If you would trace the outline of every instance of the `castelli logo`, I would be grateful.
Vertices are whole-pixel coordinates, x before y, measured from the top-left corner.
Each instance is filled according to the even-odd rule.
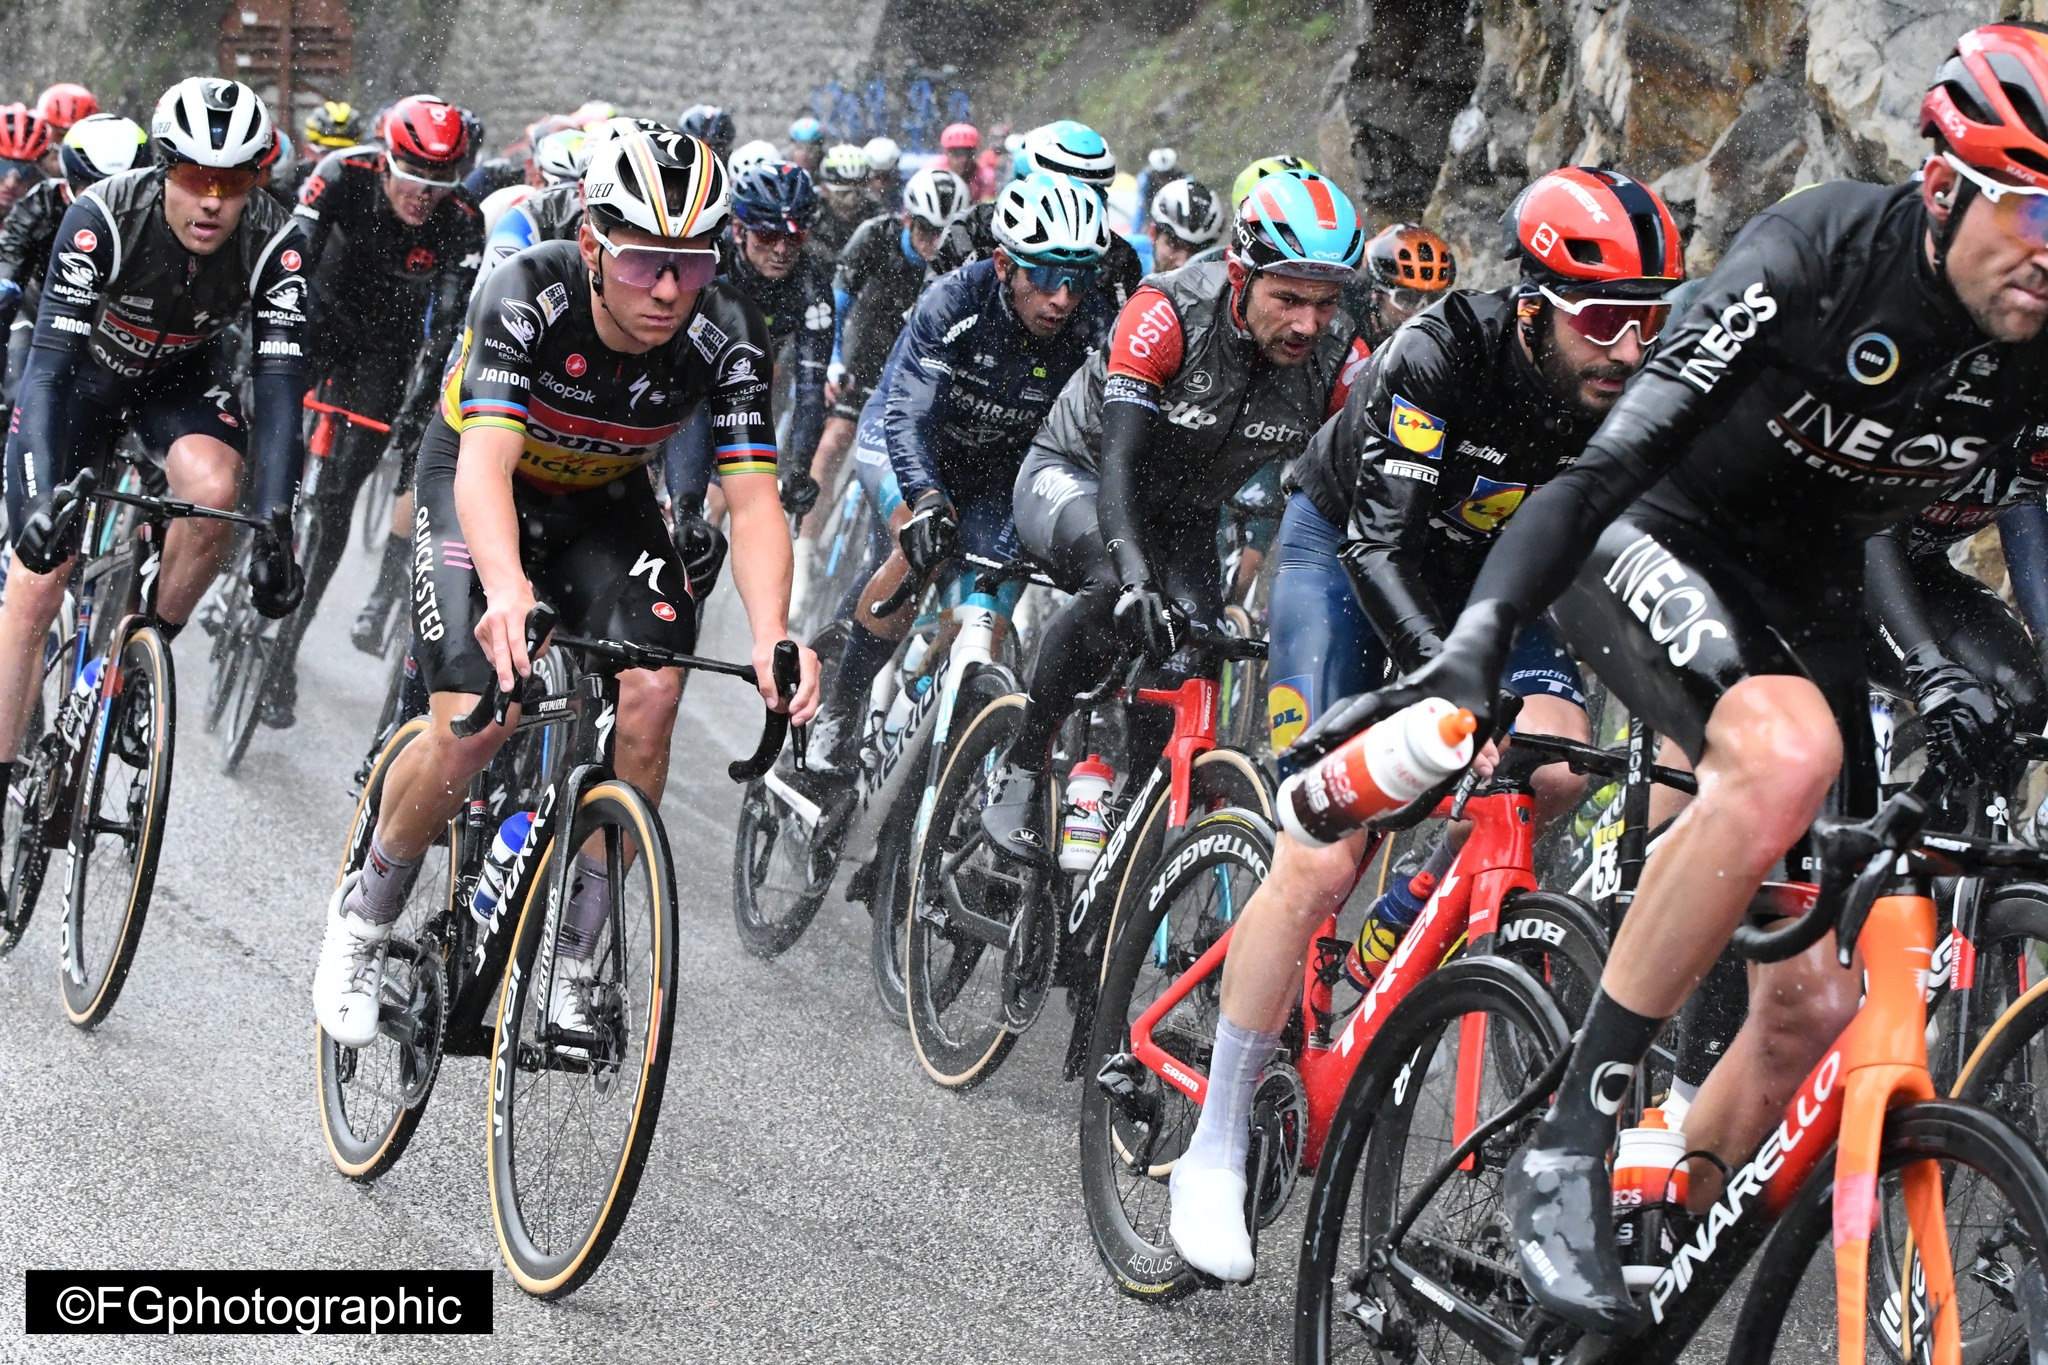
[[[564,368],[571,377],[580,377],[587,371],[587,363],[584,357],[579,353],[573,353],[565,359]]]
[[[658,601],[652,607],[653,613],[660,619],[666,622],[674,622],[677,614],[675,608],[670,604],[664,601]]]
[[[280,254],[280,263],[286,271],[296,272],[301,268],[302,260],[300,253],[292,249],[288,249]]]
[[[75,234],[73,239],[74,245],[78,250],[85,252],[92,252],[97,247],[97,236],[92,230],[80,228]]]
[[[415,247],[407,254],[405,268],[409,273],[420,274],[431,271],[437,258],[436,253],[425,247]]]

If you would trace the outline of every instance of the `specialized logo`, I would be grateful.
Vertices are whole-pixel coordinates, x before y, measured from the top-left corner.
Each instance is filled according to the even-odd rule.
[[[564,360],[564,369],[572,377],[580,377],[587,371],[587,362],[584,356],[579,353],[572,353]]]
[[[665,601],[658,601],[653,604],[652,611],[655,616],[665,622],[673,622],[677,617],[676,609],[669,603]]]
[[[280,254],[279,260],[282,267],[287,271],[296,272],[302,267],[302,257],[298,251],[288,248]]]
[[[404,267],[409,274],[425,274],[433,269],[438,255],[431,249],[424,247],[414,247],[408,253],[404,262]]]
[[[97,248],[97,236],[91,229],[80,228],[73,236],[73,245],[78,251],[90,253]]]
[[[1637,538],[1618,555],[1603,580],[1608,589],[1623,600],[1633,615],[1647,626],[1655,642],[1666,647],[1672,664],[1682,667],[1692,660],[1708,638],[1729,638],[1729,628],[1709,613],[1709,601],[1704,591],[1691,583],[1692,574],[1650,535]]]
[[[1594,1107],[1603,1113],[1611,1115],[1617,1113],[1634,1079],[1635,1069],[1634,1064],[1622,1062],[1608,1062],[1600,1065],[1595,1071],[1590,1083],[1589,1096]]]
[[[1446,432],[1446,421],[1398,395],[1394,395],[1390,410],[1387,436],[1406,450],[1433,458],[1440,458],[1440,451]]]
[[[501,302],[500,320],[506,332],[521,345],[530,347],[539,334],[542,326],[540,315],[534,305],[519,299],[506,299]]]
[[[660,590],[658,583],[661,570],[666,566],[666,560],[653,554],[643,551],[629,573],[629,577],[638,577],[645,571],[649,591],[659,594]]]
[[[1292,745],[1306,729],[1310,707],[1306,694],[1313,684],[1306,674],[1274,683],[1268,691],[1269,724],[1272,750],[1277,753]]]
[[[1898,370],[1901,358],[1898,346],[1887,334],[1870,331],[1855,338],[1850,345],[1847,354],[1847,370],[1850,376],[1864,385],[1875,386],[1887,382]]]
[[[1529,485],[1500,482],[1483,476],[1474,478],[1472,493],[1458,506],[1457,515],[1467,527],[1489,534],[1499,531],[1517,509],[1530,490]]]
[[[1747,287],[1740,299],[1724,308],[1719,318],[1695,343],[1694,352],[1681,368],[1680,377],[1703,393],[1711,392],[1732,361],[1740,355],[1744,344],[1756,334],[1759,325],[1775,317],[1779,306],[1760,281]]]
[[[637,404],[648,392],[651,386],[651,379],[644,375],[636,377],[628,386],[629,397],[629,411],[637,408]],[[662,396],[658,395],[655,400],[658,404],[661,400]]]

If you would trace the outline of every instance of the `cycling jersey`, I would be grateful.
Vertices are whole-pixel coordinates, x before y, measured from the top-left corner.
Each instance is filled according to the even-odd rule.
[[[828,275],[809,257],[800,257],[788,275],[774,280],[759,273],[746,261],[743,251],[735,247],[728,252],[722,278],[755,305],[768,329],[773,357],[793,338],[795,367],[793,398],[785,444],[787,457],[793,468],[806,471],[821,434],[825,415],[823,393],[831,353],[835,313]]]
[[[986,493],[1006,494],[1017,476],[1020,459],[1070,376],[1076,374],[1105,333],[1110,317],[1098,295],[1086,299],[1054,337],[1034,338],[1018,318],[992,262],[978,262],[938,281],[922,296],[897,343],[870,406],[880,405],[891,463],[907,502],[936,487],[958,500]]]
[[[1341,556],[1366,615],[1401,671],[1413,669],[1435,652],[1450,615],[1462,607],[1488,549],[1528,494],[1574,462],[1602,419],[1558,398],[1520,342],[1513,288],[1488,292],[1456,291],[1415,318],[1361,367],[1340,414],[1319,430],[1290,474],[1290,485],[1305,493],[1325,522],[1346,530]]]
[[[23,290],[22,311],[29,319],[35,317],[43,281],[61,220],[72,201],[68,186],[60,177],[36,183],[16,202],[0,226],[0,279],[14,280]]]
[[[883,211],[882,205],[870,194],[862,193],[849,208],[849,212],[843,215],[828,206],[817,213],[809,233],[806,249],[822,267],[829,270],[836,266],[838,258],[855,231],[865,222]]]
[[[715,281],[702,292],[692,318],[668,344],[638,355],[613,352],[598,338],[591,310],[588,275],[575,242],[553,242],[534,247],[498,268],[472,302],[460,344],[443,380],[440,407],[424,441],[421,456],[458,449],[460,432],[474,425],[517,430],[525,436],[516,477],[539,491],[562,494],[619,480],[648,463],[700,402],[708,404],[719,473],[725,478],[775,473],[776,450],[769,406],[771,367],[767,327],[755,307],[726,280]]]
[[[60,223],[10,438],[10,465],[18,458],[28,481],[25,498],[39,498],[73,469],[81,368],[93,365],[120,380],[141,381],[175,368],[180,381],[206,388],[222,375],[206,358],[219,353],[213,339],[252,308],[252,380],[254,389],[255,507],[261,515],[290,505],[301,465],[300,414],[307,332],[305,266],[310,257],[304,224],[266,195],[249,195],[234,233],[212,254],[196,255],[180,244],[163,214],[163,172],[147,168],[107,177],[78,197]],[[241,446],[240,417],[214,401],[185,403],[189,426]],[[173,401],[157,384],[153,400],[160,406]]]
[[[909,230],[896,216],[883,215],[871,219],[854,232],[840,256],[832,284],[842,333],[834,350],[849,372],[849,382],[858,390],[873,390],[909,309],[914,306],[924,285],[927,264],[911,245]]]
[[[473,199],[479,202],[496,191],[525,180],[526,162],[507,158],[494,158],[481,161],[464,178],[463,185]]]
[[[490,231],[483,253],[483,261],[478,278],[478,288],[491,270],[525,248],[541,241],[566,240],[575,237],[583,218],[580,184],[569,184],[533,191],[510,208]]]

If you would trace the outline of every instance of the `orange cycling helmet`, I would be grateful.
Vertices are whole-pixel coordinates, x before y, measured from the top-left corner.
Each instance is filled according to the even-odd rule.
[[[2048,190],[2048,28],[2015,22],[1985,25],[1961,35],[1951,55],[1938,70],[1921,106],[1921,132],[1944,143],[1959,161],[2011,183],[2036,190]]]
[[[1373,285],[1382,289],[1404,288],[1439,293],[1450,288],[1456,277],[1455,257],[1446,242],[1435,232],[1416,224],[1398,223],[1388,227],[1371,239],[1365,246],[1365,266]]]
[[[80,84],[63,82],[51,85],[41,93],[36,104],[36,113],[52,126],[54,132],[68,129],[85,118],[101,111],[91,90]]]
[[[1525,290],[1544,285],[1586,293],[1641,296],[1661,294],[1684,278],[1679,231],[1666,204],[1653,190],[1620,172],[1590,167],[1567,167],[1544,174],[1524,189],[1502,217],[1506,259],[1520,259]]]
[[[51,129],[47,122],[23,103],[15,102],[0,107],[0,159],[28,162],[38,160],[52,143]]]

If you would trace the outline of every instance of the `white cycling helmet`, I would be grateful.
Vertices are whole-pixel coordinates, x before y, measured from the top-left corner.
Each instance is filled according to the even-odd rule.
[[[1153,174],[1166,174],[1176,169],[1178,165],[1178,157],[1175,149],[1167,147],[1159,147],[1151,150],[1148,154],[1148,165]]]
[[[1013,258],[1025,266],[1090,264],[1100,261],[1110,248],[1111,240],[1100,197],[1089,187],[1064,174],[1039,172],[1005,186],[996,199],[991,228],[996,241]]]
[[[110,175],[133,169],[140,163],[147,139],[141,127],[131,119],[111,114],[102,113],[88,116],[72,126],[63,139],[61,157],[65,175],[76,185],[79,181],[89,184]]]
[[[189,77],[167,90],[156,105],[150,131],[159,161],[188,162],[220,169],[256,168],[275,153],[275,140],[268,111],[252,89],[240,82],[208,77]]]
[[[620,222],[669,240],[713,233],[725,224],[730,210],[730,181],[724,166],[703,141],[668,129],[655,132],[634,129],[614,138],[593,153],[581,182],[585,208],[603,223]]]
[[[883,172],[895,169],[900,159],[901,150],[897,142],[885,136],[877,136],[866,143],[862,149],[871,172]]]
[[[1184,243],[1196,247],[1207,247],[1221,240],[1226,224],[1224,204],[1214,191],[1192,179],[1182,178],[1162,186],[1154,195],[1150,210],[1151,219]]]
[[[1105,191],[1115,178],[1117,162],[1104,139],[1093,129],[1072,120],[1060,120],[1026,132],[1022,155],[1029,160],[1031,170],[1068,175],[1084,184]]]
[[[782,160],[780,150],[772,141],[758,139],[744,144],[735,149],[728,160],[729,169],[736,178],[747,167],[764,162]]]
[[[972,206],[972,196],[968,186],[958,175],[942,167],[933,166],[916,172],[906,184],[903,197],[904,208],[913,217],[942,231],[966,216]]]
[[[534,145],[532,152],[533,161],[545,184],[551,186],[579,179],[589,162],[591,137],[582,129],[570,128],[547,134]]]

